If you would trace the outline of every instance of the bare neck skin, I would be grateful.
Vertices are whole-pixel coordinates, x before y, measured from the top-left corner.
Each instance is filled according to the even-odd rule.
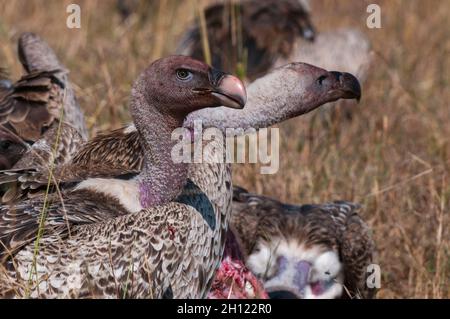
[[[144,152],[144,162],[143,169],[138,177],[140,202],[143,208],[147,208],[156,205],[165,203],[176,197],[180,192],[186,181],[188,170],[188,165],[183,163],[175,164],[172,160],[171,155],[171,151],[176,141],[171,140],[172,131],[178,127],[182,126],[183,118],[173,116],[161,113],[156,107],[152,107],[141,92],[145,92],[139,89],[139,83],[133,90],[131,104],[132,112],[135,125],[141,137],[141,141]]]

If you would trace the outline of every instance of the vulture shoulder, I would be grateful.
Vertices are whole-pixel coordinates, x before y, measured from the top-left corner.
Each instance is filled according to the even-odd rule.
[[[2,196],[2,203],[9,204],[22,200],[28,196],[39,195],[47,185],[49,178],[49,172],[52,170],[53,174],[50,181],[53,186],[58,179],[59,169],[66,166],[72,159],[74,155],[79,149],[83,145],[84,141],[77,129],[66,123],[58,122],[54,122],[36,143],[27,147],[27,151],[20,158],[12,169],[5,170],[0,172],[0,184],[5,190]]]
[[[85,144],[75,155],[70,164],[88,168],[90,166],[109,168],[113,170],[122,170],[126,173],[140,170],[142,168],[143,156],[143,151],[139,139],[139,133],[132,124],[123,128],[118,129],[111,132],[101,133]]]

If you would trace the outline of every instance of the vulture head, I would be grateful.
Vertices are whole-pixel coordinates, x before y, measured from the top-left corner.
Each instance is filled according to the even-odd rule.
[[[242,109],[246,102],[246,91],[244,85],[238,78],[215,69],[204,63],[186,56],[172,56],[154,61],[141,75],[136,84],[132,95],[143,95],[147,103],[158,110],[162,114],[168,114],[183,119],[191,112],[202,108],[224,106],[237,109]],[[140,113],[140,108],[143,104],[132,104],[133,113]]]
[[[333,71],[328,71],[312,65],[304,63],[291,63],[274,70],[266,76],[255,81],[248,88],[250,96],[260,99],[257,104],[265,104],[270,105],[274,104],[273,100],[276,95],[276,104],[282,106],[270,112],[276,112],[277,123],[309,112],[324,104],[342,99],[355,99],[359,100],[361,97],[361,87],[357,78],[349,73]],[[269,92],[277,92],[271,96]]]
[[[291,63],[276,69],[251,83],[247,88],[248,98],[245,109],[237,111],[229,108],[203,109],[192,113],[187,117],[184,127],[192,127],[195,120],[202,120],[204,127],[216,127],[224,131],[228,128],[253,128],[257,129],[267,127],[301,115],[309,112],[326,103],[342,99],[361,99],[361,88],[357,79],[352,74],[326,70],[306,63]]]
[[[343,266],[339,259],[338,252],[328,247],[319,245],[308,247],[304,246],[301,241],[295,241],[275,240],[267,244],[261,244],[249,257],[248,262],[249,268],[260,278],[264,281],[265,288],[272,299],[294,299],[298,298],[309,299],[329,299],[340,298],[343,294],[343,287],[344,281]]]
[[[246,265],[264,284],[266,290],[271,298],[282,298],[286,299],[299,298],[317,299],[346,298],[373,298],[378,290],[368,283],[370,273],[369,266],[376,262],[376,250],[369,227],[359,215],[360,206],[351,202],[337,201],[333,203],[296,205],[281,202],[267,196],[250,193],[241,187],[234,187],[230,229],[235,235],[227,237],[226,249],[240,250],[245,260]]]

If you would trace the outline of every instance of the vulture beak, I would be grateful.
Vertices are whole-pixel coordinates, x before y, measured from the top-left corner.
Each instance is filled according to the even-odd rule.
[[[213,68],[211,68],[209,72],[209,76],[212,87],[211,95],[217,98],[222,104],[224,106],[237,109],[242,109],[245,105],[247,99],[246,90],[244,85],[242,81],[236,77]]]
[[[286,259],[280,259],[278,267],[279,271],[277,274],[265,283],[265,287],[271,299],[299,299],[303,298],[305,289],[309,282],[311,267],[310,263],[302,260],[297,262],[293,262]]]
[[[308,283],[308,281],[310,274],[311,269],[311,265],[309,262],[305,261],[300,261],[294,266],[297,270],[293,280],[295,285],[298,289],[299,291],[303,292],[305,288]]]
[[[347,99],[356,99],[359,103],[361,96],[361,87],[359,82],[356,77],[349,73],[344,73],[333,71],[329,72],[334,82],[335,82],[331,89],[330,93],[334,95],[335,93],[338,98]]]

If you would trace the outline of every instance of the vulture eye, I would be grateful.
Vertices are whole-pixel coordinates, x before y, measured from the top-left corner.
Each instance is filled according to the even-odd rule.
[[[322,85],[322,83],[327,77],[324,75],[320,76],[317,80],[318,84],[321,85]]]
[[[0,150],[4,150],[2,151],[8,150],[11,145],[11,142],[9,141],[0,141]]]
[[[182,81],[188,81],[192,79],[193,75],[191,72],[185,69],[179,69],[175,71],[178,79]]]

